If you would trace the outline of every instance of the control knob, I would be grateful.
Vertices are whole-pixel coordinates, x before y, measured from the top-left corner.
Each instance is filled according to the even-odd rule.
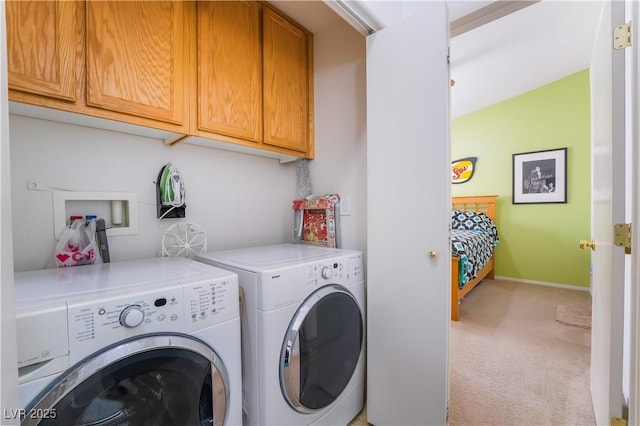
[[[129,328],[133,328],[139,326],[144,320],[145,314],[140,305],[130,305],[125,308],[120,314],[119,318],[120,324],[124,327]]]
[[[321,276],[325,279],[330,279],[333,275],[333,270],[329,267],[326,266],[322,268],[321,272]]]

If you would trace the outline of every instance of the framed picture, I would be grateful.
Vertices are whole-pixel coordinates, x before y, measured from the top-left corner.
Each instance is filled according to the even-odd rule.
[[[513,204],[548,203],[567,203],[567,148],[550,150],[513,154],[513,187],[512,192]]]

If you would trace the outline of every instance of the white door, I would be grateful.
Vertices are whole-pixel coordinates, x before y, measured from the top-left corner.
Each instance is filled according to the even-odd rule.
[[[446,425],[448,390],[448,341],[450,298],[450,245],[449,241],[450,201],[448,22],[444,2],[424,2],[424,7],[405,20],[392,24],[367,38],[367,304],[368,331],[367,408],[368,422],[375,425]]]
[[[17,377],[17,371],[15,367],[17,362],[14,297],[13,290],[13,247],[11,216],[11,195],[10,186],[8,111],[6,48],[5,3],[0,2],[0,280],[1,284],[0,289],[0,346],[2,350],[0,354],[0,407],[8,410],[14,408],[12,413],[1,415],[0,424],[18,424],[20,419],[15,417],[15,410],[18,406]]]
[[[624,23],[624,2],[604,2],[602,15],[595,44],[590,72],[591,80],[592,146],[592,214],[591,237],[595,242],[595,249],[592,253],[592,292],[593,302],[591,356],[591,392],[597,425],[608,425],[611,417],[621,417],[623,401],[622,393],[625,256],[624,249],[613,246],[613,223],[625,223],[625,102],[624,98],[625,80],[625,51],[613,49],[613,27]]]

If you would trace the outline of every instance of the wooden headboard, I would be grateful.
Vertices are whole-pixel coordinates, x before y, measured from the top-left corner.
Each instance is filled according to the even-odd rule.
[[[495,222],[496,220],[496,203],[497,195],[487,195],[485,196],[474,196],[452,197],[452,209],[467,211],[475,211],[484,213]]]

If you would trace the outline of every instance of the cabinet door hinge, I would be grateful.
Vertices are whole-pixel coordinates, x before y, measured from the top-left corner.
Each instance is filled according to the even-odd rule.
[[[610,420],[610,426],[628,426],[628,423],[626,419],[613,417]]]
[[[613,46],[615,50],[619,50],[624,49],[631,46],[631,21],[615,28],[613,32]]]
[[[625,254],[631,254],[631,224],[625,223],[614,224],[614,245],[625,248]]]

